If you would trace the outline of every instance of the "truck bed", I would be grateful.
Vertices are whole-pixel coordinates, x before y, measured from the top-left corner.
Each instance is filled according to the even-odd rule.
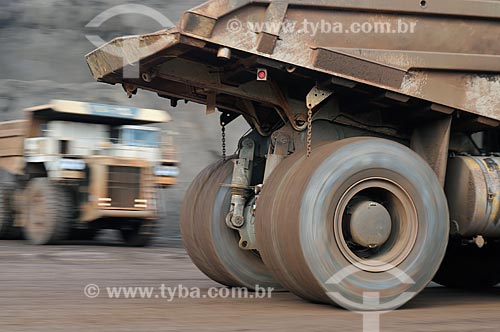
[[[151,34],[117,38],[87,55],[87,61],[95,79],[112,84],[122,83],[130,94],[138,88],[147,89],[174,100],[184,99],[214,106],[221,110],[245,115],[248,122],[265,134],[281,120],[293,120],[293,99],[305,102],[306,95],[314,85],[328,85],[354,109],[382,107],[396,117],[406,110],[452,114],[455,110],[464,113],[464,126],[473,130],[481,126],[498,127],[500,120],[500,1],[482,1],[460,0],[424,1],[340,0],[282,1],[219,0],[208,2],[185,13],[178,27]],[[270,71],[270,81],[255,82],[255,69],[263,66]],[[224,46],[232,52],[229,61],[218,58],[217,53]],[[140,77],[123,77],[126,69],[139,68]],[[359,33],[351,28],[364,25],[373,29],[368,33]],[[415,27],[411,32],[402,33],[404,24]]]
[[[24,120],[18,120],[14,121],[0,122],[0,168],[14,174],[22,174],[22,170],[24,165],[24,140],[26,133],[27,125],[28,121]]]

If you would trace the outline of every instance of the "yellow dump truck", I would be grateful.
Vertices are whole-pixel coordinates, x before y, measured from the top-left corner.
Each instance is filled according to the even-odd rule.
[[[146,246],[154,236],[159,213],[156,203],[158,188],[175,184],[179,172],[174,148],[168,137],[162,137],[162,129],[146,125],[161,124],[172,120],[166,111],[70,101],[55,100],[49,104],[25,109],[26,120],[0,122],[0,236],[6,238],[14,236],[21,230],[27,240],[34,244],[50,244],[69,239],[92,239],[101,228],[119,229],[125,243],[135,246]]]

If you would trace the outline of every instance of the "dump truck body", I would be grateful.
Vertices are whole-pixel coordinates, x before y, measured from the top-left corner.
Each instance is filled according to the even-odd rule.
[[[308,84],[313,86],[316,80],[332,80],[338,94],[347,93],[353,89],[365,89],[367,94],[380,91],[399,94],[428,102],[436,108],[442,106],[499,121],[500,117],[494,110],[499,108],[500,45],[496,41],[500,28],[495,22],[498,17],[498,4],[491,1],[474,2],[474,6],[468,1],[455,1],[452,6],[433,3],[423,8],[416,2],[410,4],[402,1],[390,6],[381,0],[366,6],[363,1],[335,2],[322,1],[302,3],[262,1],[241,1],[236,4],[228,1],[216,1],[217,5],[211,2],[185,13],[178,28],[153,34],[119,38],[88,55],[88,61],[95,79],[111,83],[122,83],[123,68],[140,61],[142,75],[156,77],[153,81],[125,79],[130,85],[160,92],[165,96],[208,102],[207,90],[225,96],[217,98],[217,106],[247,113],[234,105],[239,97],[253,100],[278,108],[285,115],[293,112],[280,95],[285,93],[263,83],[258,84],[252,79],[245,82],[244,73],[235,72],[234,68],[246,68],[252,73],[257,65],[296,71],[282,78],[288,82],[291,77],[298,81],[304,76],[314,80]],[[220,47],[227,47],[233,51],[232,59],[222,65],[215,56]],[[373,30],[381,23],[380,31],[364,33],[348,32],[355,23],[371,26]],[[322,25],[338,23],[343,27],[342,31],[318,32]],[[414,27],[413,32],[397,33],[398,23]],[[235,32],[229,28],[234,21],[239,25]],[[274,75],[273,80],[279,81],[280,77]],[[184,89],[187,85],[198,89]],[[235,85],[244,88],[232,90]],[[454,36],[460,36],[459,43]]]
[[[0,123],[0,138],[2,145],[0,159],[0,168],[4,169],[13,174],[22,174],[22,170],[24,165],[24,139],[26,135],[27,121],[23,120],[4,122]]]
[[[500,199],[497,156],[500,150],[500,45],[497,40],[500,33],[500,2],[496,1],[318,1],[213,0],[186,12],[177,27],[151,34],[117,38],[85,56],[95,80],[111,84],[121,84],[130,97],[140,88],[156,92],[159,96],[171,99],[174,106],[181,99],[206,104],[208,113],[220,110],[222,129],[238,116],[243,116],[255,131],[241,138],[235,161],[224,160],[207,168],[193,182],[186,195],[181,215],[181,228],[188,253],[201,271],[224,285],[252,287],[266,285],[285,288],[308,300],[333,303],[354,310],[384,310],[400,307],[432,280],[452,287],[490,287],[500,282],[499,205]],[[377,294],[377,305],[369,306],[363,293]]]

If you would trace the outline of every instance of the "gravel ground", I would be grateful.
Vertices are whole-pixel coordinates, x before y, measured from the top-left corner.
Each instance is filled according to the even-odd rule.
[[[113,242],[99,242],[92,245],[32,246],[22,242],[0,241],[0,260],[2,264],[0,276],[0,331],[12,332],[19,331],[101,331],[249,331],[363,331],[362,315],[330,306],[307,303],[289,293],[272,293],[271,298],[203,298],[211,287],[220,287],[198,271],[182,249],[158,246],[144,249],[127,248]],[[481,293],[469,293],[431,286],[404,307],[381,317],[381,331],[500,331],[500,288]],[[109,298],[105,287],[154,287],[152,299],[133,298]],[[162,284],[173,289],[181,285],[186,288],[200,287],[201,298],[180,298],[175,295],[171,301],[167,291],[161,296],[160,288]],[[85,285],[93,283],[99,286],[101,291],[97,298],[87,298],[84,294]]]

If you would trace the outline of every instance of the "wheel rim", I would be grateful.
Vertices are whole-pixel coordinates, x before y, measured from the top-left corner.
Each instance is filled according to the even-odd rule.
[[[372,272],[380,272],[387,271],[399,265],[410,253],[416,241],[418,232],[418,219],[415,205],[409,194],[398,184],[390,179],[379,177],[373,177],[360,180],[345,191],[334,210],[333,221],[333,234],[339,249],[347,260],[362,270]],[[382,236],[383,241],[372,248],[361,245],[353,240],[352,229],[348,215],[349,207],[355,202],[363,200],[367,202],[376,202],[384,207],[390,217],[390,232],[388,237]]]

